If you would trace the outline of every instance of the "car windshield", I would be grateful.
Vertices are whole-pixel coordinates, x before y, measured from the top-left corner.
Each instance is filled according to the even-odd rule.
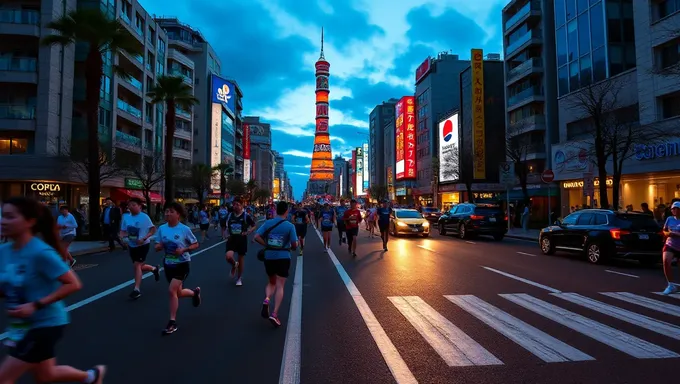
[[[414,210],[407,210],[403,211],[396,211],[395,214],[397,218],[422,218],[422,215],[418,212]]]
[[[434,213],[439,212],[439,210],[438,208],[434,208],[426,207],[427,208],[423,208],[423,212],[430,213]]]
[[[660,227],[652,215],[638,214],[632,214],[620,213],[616,215],[618,224],[622,229],[637,230],[658,230]]]

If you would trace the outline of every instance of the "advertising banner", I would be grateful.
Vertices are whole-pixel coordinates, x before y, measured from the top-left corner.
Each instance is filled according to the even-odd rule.
[[[516,179],[515,170],[515,166],[514,162],[501,162],[499,166],[499,183],[508,186],[514,186]]]
[[[212,104],[211,125],[211,131],[210,166],[213,167],[219,165],[222,159],[221,154],[222,109],[221,104]],[[219,191],[220,185],[220,180],[219,175],[214,174],[211,179],[211,189],[214,191]]]
[[[415,76],[415,83],[417,83],[424,77],[428,74],[431,68],[431,58],[427,57],[421,65],[416,69]]]
[[[457,112],[445,120],[439,123],[439,154],[439,182],[442,183],[457,181],[459,179],[460,169],[459,144],[459,114]]]
[[[365,154],[362,147],[356,147],[356,167],[355,172],[356,194],[358,197],[364,194],[363,178],[364,172],[364,158]]]
[[[395,155],[396,177],[397,180],[401,180],[404,176],[404,119],[403,112],[405,108],[404,104],[404,100],[403,98],[397,102],[395,106]]]
[[[280,182],[279,178],[275,178],[273,181],[273,190],[272,188],[273,198],[275,199],[279,199],[280,197]]]
[[[485,146],[484,95],[483,51],[480,49],[471,49],[472,87],[472,119],[473,127],[472,131],[473,155],[473,179],[486,179],[485,154]]]
[[[250,149],[250,127],[248,124],[244,124],[243,127],[243,156],[244,160],[249,160],[251,156]]]
[[[212,103],[221,105],[228,109],[232,114],[235,110],[235,103],[234,99],[235,95],[235,87],[233,83],[227,80],[213,74],[211,79],[212,91]]]
[[[395,142],[396,172],[396,180],[412,179],[416,179],[416,142],[415,125],[416,121],[415,116],[415,102],[413,96],[403,96],[396,105],[396,121]]]
[[[343,175],[344,174],[340,173],[339,178],[339,196],[343,196],[344,195],[343,180]]]
[[[251,171],[252,173],[251,166],[251,160],[249,159],[244,159],[244,168],[243,181],[244,183],[248,183],[251,179]]]
[[[363,186],[364,190],[367,190],[369,186],[369,169],[370,171],[369,162],[369,158],[368,154],[369,150],[369,146],[368,143],[364,143],[363,146],[363,165],[364,169],[363,176]]]

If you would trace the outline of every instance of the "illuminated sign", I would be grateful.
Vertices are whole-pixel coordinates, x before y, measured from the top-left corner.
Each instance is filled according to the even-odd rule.
[[[363,146],[363,164],[364,168],[363,177],[363,187],[366,191],[369,187],[369,155],[368,157],[369,148],[368,143],[364,143]]]
[[[60,192],[61,190],[60,184],[56,183],[30,183],[30,189],[36,193],[41,196],[53,196],[56,192]]]
[[[250,127],[248,124],[244,124],[243,127],[243,156],[244,160],[246,160],[250,159],[251,155],[250,146]]]
[[[356,151],[356,163],[355,174],[356,196],[360,196],[364,194],[363,182],[364,178],[364,153],[362,147],[357,147],[355,151]]]
[[[235,85],[231,82],[213,74],[211,79],[212,87],[212,103],[222,105],[232,112],[235,111],[234,103],[235,91]]]
[[[279,178],[275,178],[273,181],[273,188],[272,190],[274,199],[279,199],[280,197],[280,182]]]
[[[395,146],[396,168],[396,180],[412,179],[416,178],[416,142],[415,125],[416,121],[415,116],[415,104],[413,96],[405,96],[400,99],[395,108],[396,116]]]
[[[210,160],[210,166],[214,167],[220,164],[222,160],[221,155],[221,139],[222,117],[222,104],[212,104],[211,127]],[[220,179],[219,175],[215,174],[211,177],[211,190],[219,190],[220,186]]]
[[[680,140],[675,142],[653,144],[636,144],[634,147],[634,151],[635,159],[639,161],[644,160],[648,160],[658,158],[672,157],[680,155]]]
[[[314,152],[331,152],[331,148],[330,144],[315,144],[314,147]]]
[[[418,83],[422,78],[428,74],[431,68],[431,58],[427,57],[421,65],[416,69],[415,76],[415,82]]]
[[[439,178],[439,182],[449,182],[459,180],[459,115],[456,113],[445,120],[439,123]]]
[[[472,133],[473,155],[473,175],[474,179],[486,179],[485,135],[484,104],[484,82],[483,59],[483,51],[480,49],[471,49],[472,91],[472,120],[473,126]]]
[[[343,183],[343,173],[340,173],[339,178],[339,195],[342,196],[343,196],[344,192]]]
[[[142,180],[134,178],[125,178],[124,180],[124,184],[126,189],[137,189],[141,190],[144,189],[144,184],[143,186]]]
[[[566,181],[562,183],[562,187],[565,189],[570,189],[583,188],[584,184],[584,180],[578,180],[576,181]],[[608,177],[606,181],[606,185],[609,187],[613,186],[613,178]],[[599,187],[600,184],[599,179],[595,178],[593,183],[595,187]]]
[[[252,173],[251,166],[251,160],[247,159],[244,159],[244,168],[243,181],[244,183],[248,183],[251,179],[251,171]]]

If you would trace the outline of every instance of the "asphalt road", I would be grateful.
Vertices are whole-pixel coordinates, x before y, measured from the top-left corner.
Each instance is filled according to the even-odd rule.
[[[167,282],[146,278],[142,286],[143,298],[130,302],[131,268],[128,256],[122,251],[80,257],[78,271],[85,288],[70,299],[72,322],[58,348],[60,362],[85,368],[100,363],[110,365],[106,383],[125,384],[160,382],[169,384],[240,383],[661,383],[677,383],[677,365],[680,360],[680,299],[654,294],[665,288],[660,268],[643,268],[634,263],[620,262],[595,266],[569,255],[543,256],[534,242],[506,239],[500,243],[483,237],[468,242],[434,233],[430,238],[391,238],[388,252],[382,252],[380,239],[369,239],[363,230],[359,237],[358,257],[353,259],[334,233],[332,251],[324,254],[319,235],[310,226],[304,257],[294,256],[281,314],[284,326],[278,329],[258,316],[266,278],[255,254],[258,247],[251,244],[242,287],[235,287],[224,259],[224,244],[214,240],[204,243],[194,257],[187,287],[202,286],[203,306],[193,309],[189,300],[181,304],[178,316],[179,331],[171,336],[160,336],[167,321]],[[151,254],[148,261],[160,260],[160,254]]]

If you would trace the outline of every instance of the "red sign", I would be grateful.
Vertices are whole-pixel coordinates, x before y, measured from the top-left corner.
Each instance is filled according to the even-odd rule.
[[[415,81],[416,83],[426,75],[428,74],[431,68],[431,61],[430,57],[427,57],[423,63],[416,69],[415,76]]]
[[[550,169],[546,169],[548,170],[543,171],[541,175],[541,178],[544,183],[549,183],[553,181],[555,176],[554,172]]]
[[[246,159],[250,159],[251,154],[250,153],[250,132],[249,125],[244,123],[243,128],[243,158]]]
[[[415,101],[413,96],[403,96],[396,105],[396,135],[395,139],[396,175],[396,180],[412,179],[416,179],[416,136],[415,125],[416,121],[415,114]]]

